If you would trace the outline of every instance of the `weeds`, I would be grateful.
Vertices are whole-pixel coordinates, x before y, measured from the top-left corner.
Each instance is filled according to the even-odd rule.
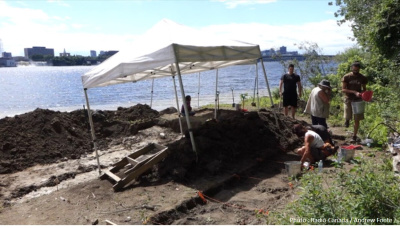
[[[400,195],[398,179],[394,176],[390,159],[384,159],[382,163],[377,164],[376,160],[362,158],[349,170],[339,168],[335,168],[334,172],[330,174],[319,175],[315,172],[308,172],[304,174],[299,182],[300,197],[297,200],[287,205],[284,211],[272,212],[265,217],[268,224],[304,224],[335,225],[342,224],[349,225],[370,224],[368,225],[400,224],[399,218],[400,214]]]

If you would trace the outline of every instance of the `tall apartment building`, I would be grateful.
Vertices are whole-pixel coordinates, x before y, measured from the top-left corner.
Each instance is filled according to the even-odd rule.
[[[287,54],[287,47],[285,46],[281,46],[280,49],[280,54]]]
[[[97,57],[96,51],[95,50],[91,50],[90,52],[90,56],[93,57]]]
[[[24,51],[25,57],[30,58],[34,55],[49,55],[53,57],[54,57],[54,49],[52,49],[44,47],[35,47],[35,46],[31,48],[24,48]]]

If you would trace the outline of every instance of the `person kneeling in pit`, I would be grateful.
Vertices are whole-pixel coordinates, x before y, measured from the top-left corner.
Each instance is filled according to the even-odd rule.
[[[312,164],[320,160],[324,161],[327,157],[336,153],[339,147],[335,147],[328,142],[324,142],[322,138],[315,131],[309,130],[301,124],[297,124],[293,126],[293,132],[299,137],[304,137],[304,146],[298,149],[297,152],[298,155],[302,156],[301,160],[302,166],[306,161]]]

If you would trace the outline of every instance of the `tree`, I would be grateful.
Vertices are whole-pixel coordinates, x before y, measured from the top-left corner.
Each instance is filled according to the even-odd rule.
[[[337,22],[340,24],[347,22],[351,22],[353,33],[359,44],[368,51],[379,54],[388,59],[394,60],[400,64],[400,0],[336,0],[336,6],[340,7],[335,14],[336,17],[344,17]],[[333,5],[331,1],[330,5]]]

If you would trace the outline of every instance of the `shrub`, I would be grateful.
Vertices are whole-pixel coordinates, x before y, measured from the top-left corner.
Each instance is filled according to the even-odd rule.
[[[274,224],[313,224],[326,225],[341,224],[352,225],[367,224],[371,225],[396,224],[400,224],[400,220],[396,220],[400,215],[400,194],[398,180],[394,175],[391,169],[391,160],[385,159],[383,163],[379,164],[374,160],[363,159],[350,170],[336,168],[333,173],[321,175],[315,172],[308,172],[304,174],[300,181],[300,195],[297,200],[287,205],[286,210],[279,212],[271,212],[267,218],[267,223]]]

